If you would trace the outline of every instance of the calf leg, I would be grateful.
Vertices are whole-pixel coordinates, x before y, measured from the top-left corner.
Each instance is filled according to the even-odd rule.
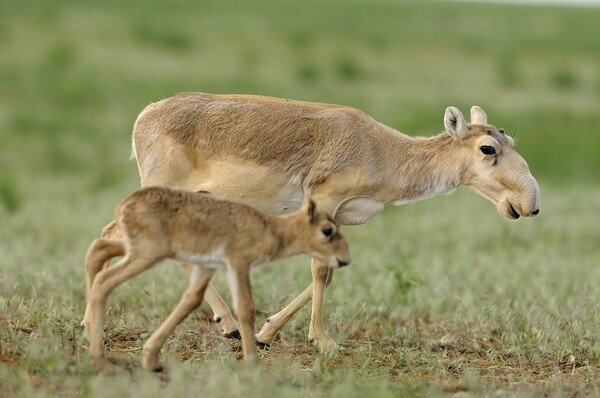
[[[109,241],[114,242],[118,240],[120,233],[117,223],[113,220],[102,229],[101,236],[102,239],[97,239],[90,246],[86,257],[87,279],[87,283],[88,293],[94,277],[101,270],[107,268],[111,258],[118,256],[124,255],[125,252],[123,244],[123,250],[119,252],[112,248],[108,248],[104,242]],[[85,329],[90,321],[89,306],[86,307],[84,318],[81,324]],[[100,257],[104,258],[103,262],[98,263]],[[95,255],[94,259],[90,259],[90,254]],[[108,250],[115,254],[109,255],[107,250]],[[92,272],[91,279],[90,278],[90,271]]]
[[[157,371],[161,371],[163,368],[158,359],[160,350],[168,336],[172,333],[176,326],[182,321],[195,309],[200,305],[208,285],[213,275],[214,270],[204,268],[200,266],[193,266],[190,277],[190,282],[189,286],[183,295],[179,303],[157,330],[155,331],[144,345],[143,352],[143,367],[148,370]]]
[[[240,335],[238,325],[229,308],[223,299],[210,283],[205,291],[204,298],[213,311],[214,315],[213,318],[215,322],[219,324],[223,336],[239,339]],[[190,277],[193,268],[196,268],[190,264],[181,263],[180,266]]]
[[[244,267],[240,269],[230,269],[229,274],[230,285],[232,293],[236,313],[239,320],[244,357],[247,362],[257,362],[256,343],[254,334],[255,312],[255,306],[251,292],[250,278],[249,271],[249,267]]]
[[[311,265],[313,281],[313,287],[311,321],[308,336],[309,340],[316,342],[322,352],[333,353],[337,348],[337,344],[325,331],[323,327],[324,292],[331,282],[333,274],[333,270],[321,261],[313,259]]]
[[[103,333],[105,314],[105,309],[108,296],[117,286],[136,275],[152,267],[157,262],[157,258],[145,258],[131,253],[112,267],[103,270],[98,273],[93,281],[89,294],[90,322],[90,352],[93,358],[99,360],[104,360]]]
[[[105,239],[101,238],[93,241],[88,250],[86,257],[86,281],[88,300],[82,325],[86,334],[89,334],[90,318],[89,294],[95,278],[98,273],[103,269],[110,259],[117,256],[121,256],[125,254],[125,244],[123,240],[117,239]]]

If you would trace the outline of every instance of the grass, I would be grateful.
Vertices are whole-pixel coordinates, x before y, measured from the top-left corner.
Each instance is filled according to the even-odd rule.
[[[103,214],[91,211],[101,203],[108,214],[110,198],[84,199],[72,210],[57,204],[46,208],[48,224],[53,224],[53,239],[44,235],[46,223],[38,225],[25,214],[13,217],[8,229],[23,233],[10,249],[3,247],[2,288],[12,290],[1,299],[3,384],[12,387],[14,395],[32,396],[50,393],[96,396],[134,392],[143,396],[166,393],[181,394],[203,386],[208,378],[220,394],[260,394],[244,390],[259,386],[269,393],[320,396],[348,388],[351,395],[441,394],[463,391],[475,395],[498,392],[563,394],[565,390],[597,394],[600,326],[596,303],[599,255],[595,245],[600,235],[589,215],[600,203],[600,190],[596,187],[569,194],[551,186],[545,186],[544,214],[534,221],[506,222],[485,202],[466,191],[400,208],[391,208],[367,226],[347,229],[355,259],[353,266],[337,273],[327,296],[328,329],[345,347],[336,359],[326,359],[306,340],[309,311],[305,308],[284,330],[272,349],[261,354],[264,365],[258,374],[240,367],[240,344],[223,339],[205,315],[187,320],[169,341],[163,354],[169,366],[168,380],[155,379],[138,368],[142,344],[175,304],[185,285],[185,277],[173,263],[166,263],[117,290],[110,301],[107,331],[109,355],[123,367],[108,391],[98,375],[92,373],[78,326],[85,305],[82,260],[87,240],[78,236],[94,236]],[[263,267],[253,274],[260,320],[280,308],[310,281],[306,259]],[[563,216],[574,207],[580,209],[566,221]],[[250,378],[233,386],[229,378]],[[220,290],[226,292],[223,277],[216,280]],[[176,380],[184,377],[189,385],[181,386]]]
[[[2,396],[141,396],[209,394],[243,396],[486,396],[554,396],[599,395],[600,333],[597,210],[600,206],[598,135],[600,96],[600,9],[411,2],[367,1],[289,2],[189,1],[71,2],[4,2],[0,7],[0,381]],[[134,118],[147,103],[181,91],[244,92],[352,105],[405,132],[427,135],[441,131],[444,107],[482,105],[493,122],[511,132],[542,186],[542,214],[535,220],[505,222],[488,203],[463,189],[453,195],[388,210],[364,227],[347,228],[354,257],[352,266],[337,273],[326,297],[327,328],[344,347],[336,358],[326,358],[306,341],[309,311],[306,307],[286,326],[272,349],[261,353],[263,366],[255,371],[240,364],[240,345],[221,338],[203,310],[183,323],[164,349],[169,372],[159,377],[142,371],[137,364],[143,342],[176,303],[187,282],[182,272],[170,261],[118,289],[111,298],[107,325],[108,351],[124,371],[110,377],[93,373],[78,326],[83,313],[85,288],[82,260],[88,244],[110,219],[115,203],[138,186],[136,168],[129,159],[129,135]],[[281,308],[310,282],[306,258],[260,268],[253,276],[259,321]],[[220,292],[227,293],[223,276],[216,280]]]

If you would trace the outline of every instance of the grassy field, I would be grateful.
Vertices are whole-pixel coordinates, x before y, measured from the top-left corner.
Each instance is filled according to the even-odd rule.
[[[0,396],[178,396],[201,394],[217,396],[380,397],[417,396],[600,396],[600,228],[597,217],[600,206],[600,133],[600,9],[354,0],[306,1],[90,1],[31,1],[0,3]],[[537,219],[508,222],[488,203],[463,189],[452,195],[388,210],[365,226],[347,229],[355,262],[337,273],[326,297],[327,329],[344,347],[336,358],[327,358],[306,341],[310,309],[304,308],[285,328],[270,350],[261,352],[261,369],[247,369],[240,363],[240,344],[222,338],[204,310],[184,322],[165,346],[166,375],[147,374],[138,367],[142,344],[175,304],[186,285],[186,277],[171,261],[119,288],[111,298],[107,320],[108,353],[123,371],[114,376],[98,375],[91,368],[79,327],[85,304],[83,257],[88,244],[111,218],[115,203],[139,186],[135,163],[129,160],[131,124],[145,104],[181,91],[252,93],[356,106],[391,126],[411,134],[428,135],[442,131],[444,107],[454,104],[466,112],[473,103],[485,108],[491,121],[518,138],[518,150],[526,157],[542,189],[542,213]],[[259,322],[282,307],[311,281],[307,258],[262,267],[253,274]],[[219,275],[215,285],[226,294],[225,278]]]

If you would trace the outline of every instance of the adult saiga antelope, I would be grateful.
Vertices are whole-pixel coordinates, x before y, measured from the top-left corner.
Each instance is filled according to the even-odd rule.
[[[158,361],[159,352],[166,339],[177,325],[200,304],[215,269],[227,268],[237,314],[239,318],[244,356],[247,360],[256,361],[256,346],[254,332],[254,304],[250,287],[250,269],[257,264],[305,253],[317,258],[334,268],[347,265],[351,260],[347,241],[330,217],[317,209],[314,202],[308,198],[301,210],[285,215],[266,214],[243,204],[214,198],[203,194],[173,190],[163,187],[149,187],[136,192],[121,202],[115,212],[115,219],[123,237],[119,239],[97,239],[91,244],[86,258],[89,317],[84,325],[90,336],[90,352],[100,368],[111,368],[104,358],[103,333],[105,307],[108,296],[118,285],[148,269],[165,258],[172,258],[194,264],[190,277],[190,284],[180,302],[166,320],[144,345],[143,364],[147,370],[161,371],[162,367]],[[113,257],[125,255],[121,261],[112,267],[103,269],[103,264]]]
[[[194,191],[206,191],[216,196],[240,201],[279,215],[297,209],[306,195],[310,195],[320,208],[332,215],[338,225],[362,225],[382,211],[387,203],[401,204],[451,192],[460,185],[465,185],[494,204],[504,217],[511,219],[538,215],[540,190],[525,161],[515,150],[513,139],[487,122],[487,116],[481,108],[472,106],[470,124],[456,107],[447,107],[444,117],[445,131],[432,137],[410,137],[378,122],[359,110],[345,106],[305,102],[251,95],[215,95],[199,93],[182,93],[147,106],[138,117],[133,128],[133,153],[138,165],[142,186],[160,185]],[[323,292],[332,279],[332,271],[314,258],[311,263],[313,282],[283,310],[269,318],[256,337],[259,342],[268,344],[288,319],[312,298],[312,310],[309,335],[325,352],[334,349],[336,344],[323,329]],[[209,286],[206,297],[225,336],[237,334],[237,325],[228,308],[216,291]],[[107,237],[118,233],[113,221],[102,231]]]

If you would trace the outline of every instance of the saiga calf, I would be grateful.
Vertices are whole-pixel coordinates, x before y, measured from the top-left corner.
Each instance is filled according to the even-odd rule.
[[[143,351],[143,367],[159,372],[162,368],[158,360],[160,348],[177,325],[202,302],[205,291],[216,269],[224,268],[228,270],[231,291],[240,326],[244,358],[256,361],[256,343],[254,333],[254,317],[255,309],[250,286],[250,270],[254,265],[303,253],[311,255],[333,268],[348,265],[351,260],[347,241],[329,216],[317,210],[313,201],[307,198],[300,210],[286,215],[270,215],[243,204],[217,199],[206,194],[177,191],[166,188],[149,187],[132,194],[117,206],[115,218],[122,235],[121,239],[97,239],[91,244],[86,257],[88,301],[84,325],[90,336],[90,354],[102,365],[106,365],[103,343],[104,314],[108,296],[118,285],[152,267],[163,259],[172,258],[193,265],[189,286],[179,303],[164,322],[145,343]],[[102,269],[105,262],[118,255],[126,256],[112,267]]]

